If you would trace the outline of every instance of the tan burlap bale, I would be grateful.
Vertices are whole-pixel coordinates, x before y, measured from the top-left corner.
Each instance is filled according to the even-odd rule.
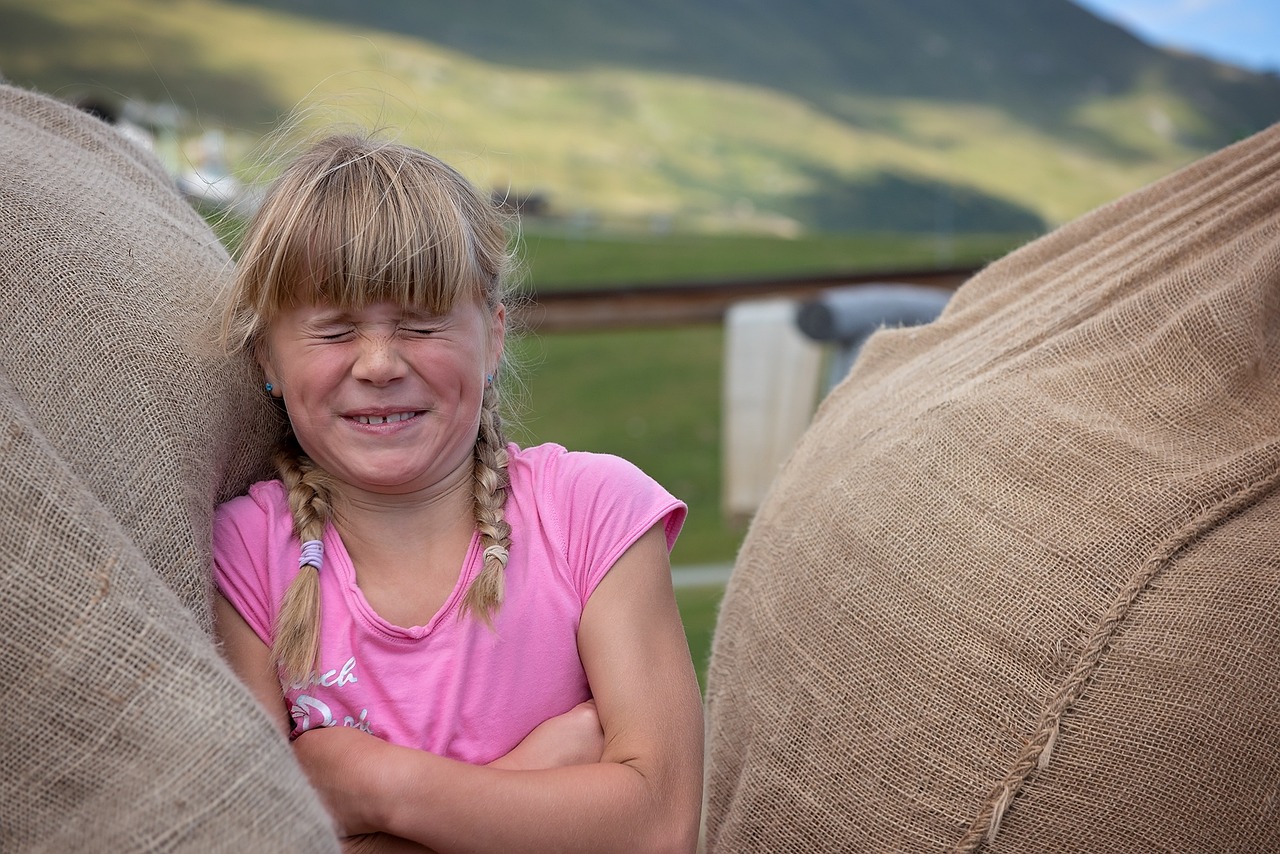
[[[715,852],[798,851],[1181,852],[1280,851],[1280,291],[1280,130],[1278,125],[1060,229],[989,267],[964,286],[935,324],[875,334],[847,379],[825,401],[752,523],[723,602],[708,679],[708,849]]]
[[[101,121],[43,96],[0,85],[0,423],[0,674],[6,719],[0,731],[0,850],[337,850],[326,817],[282,740],[218,655],[210,636],[210,525],[214,505],[260,475],[276,428],[248,384],[246,368],[220,358],[209,337],[210,307],[218,278],[227,272],[227,255],[150,154]]]

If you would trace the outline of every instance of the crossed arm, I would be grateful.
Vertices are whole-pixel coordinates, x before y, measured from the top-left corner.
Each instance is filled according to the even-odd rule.
[[[578,635],[579,652],[592,689],[603,745],[597,762],[584,759],[600,743],[589,738],[591,708],[580,708],[541,733],[537,730],[507,760],[477,767],[418,750],[392,745],[353,729],[338,727],[308,732],[294,742],[295,753],[345,835],[379,832],[425,845],[437,851],[693,851],[696,845],[701,800],[703,737],[701,700],[671,587],[665,539],[659,525],[636,542],[606,575],[584,609]],[[269,710],[282,709],[279,687],[268,650],[225,600],[219,602],[219,630],[232,665]],[[565,743],[557,756],[554,741],[562,735]],[[514,770],[540,764],[557,766],[528,770]]]

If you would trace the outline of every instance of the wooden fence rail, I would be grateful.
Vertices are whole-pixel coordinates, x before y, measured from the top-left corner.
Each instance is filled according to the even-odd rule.
[[[742,300],[773,297],[810,298],[831,287],[862,284],[891,283],[912,284],[955,289],[977,271],[976,267],[947,269],[878,271],[805,277],[708,282],[666,283],[659,285],[629,285],[572,290],[550,289],[532,294],[517,310],[519,323],[532,332],[559,332],[634,327],[653,327],[721,323],[729,306]]]

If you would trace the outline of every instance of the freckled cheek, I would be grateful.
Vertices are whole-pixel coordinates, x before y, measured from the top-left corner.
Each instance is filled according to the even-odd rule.
[[[306,390],[308,397],[314,397],[318,394],[324,394],[335,388],[341,383],[347,372],[341,363],[331,357],[313,356],[309,357],[304,355],[291,363],[282,374],[287,386],[291,386],[299,391]]]

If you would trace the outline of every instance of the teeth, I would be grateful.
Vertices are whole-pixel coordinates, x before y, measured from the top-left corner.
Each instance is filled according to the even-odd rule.
[[[395,423],[411,419],[416,415],[412,412],[403,412],[401,413],[396,413],[385,416],[356,416],[355,419],[358,423],[365,424],[377,425],[389,423]]]

